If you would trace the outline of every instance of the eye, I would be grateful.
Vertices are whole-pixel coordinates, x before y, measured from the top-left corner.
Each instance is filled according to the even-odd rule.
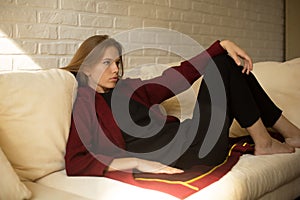
[[[111,63],[111,61],[106,60],[102,62],[104,63],[103,64],[107,66],[109,66]]]

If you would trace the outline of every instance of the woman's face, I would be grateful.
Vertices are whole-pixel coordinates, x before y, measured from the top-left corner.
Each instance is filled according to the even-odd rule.
[[[119,79],[118,74],[119,70],[120,56],[118,51],[116,47],[112,46],[109,46],[105,51],[98,64],[91,68],[85,70],[85,74],[87,75],[89,79],[88,81],[88,85],[99,93],[104,93],[115,87],[118,80]]]

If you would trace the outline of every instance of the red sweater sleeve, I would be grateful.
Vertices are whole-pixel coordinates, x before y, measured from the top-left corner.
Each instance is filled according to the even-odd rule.
[[[220,45],[220,41],[216,41],[205,51],[202,52],[189,60],[182,62],[179,66],[175,66],[165,70],[161,76],[148,80],[144,81],[140,84],[138,80],[131,82],[137,85],[144,85],[135,91],[135,99],[145,103],[149,107],[154,104],[159,104],[165,100],[189,88],[203,73],[206,66],[212,57],[223,54],[228,52]]]
[[[65,162],[67,175],[74,176],[103,176],[107,167],[107,165],[111,163],[113,159],[112,157],[100,154],[95,155],[87,149],[91,148],[96,137],[93,136],[97,130],[98,123],[97,119],[92,117],[93,112],[90,104],[88,99],[88,95],[82,96],[79,94],[74,105],[69,136],[66,147]]]

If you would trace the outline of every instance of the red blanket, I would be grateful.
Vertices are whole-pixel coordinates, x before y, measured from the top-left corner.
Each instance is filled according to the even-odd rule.
[[[196,192],[200,190],[218,180],[228,172],[237,162],[242,154],[249,153],[253,153],[254,149],[253,145],[251,145],[241,140],[238,141],[240,142],[233,144],[226,159],[224,162],[217,166],[205,166],[203,165],[195,166],[189,170],[185,170],[185,172],[181,174],[175,174],[171,175],[165,174],[139,173],[134,174],[125,172],[118,171],[114,172],[108,172],[106,176],[113,179],[144,188],[156,190],[170,194],[180,199],[183,199]]]

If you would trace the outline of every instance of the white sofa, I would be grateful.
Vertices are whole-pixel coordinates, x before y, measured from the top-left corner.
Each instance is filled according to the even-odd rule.
[[[43,200],[50,199],[150,199],[177,199],[173,196],[157,191],[141,188],[103,177],[67,177],[64,168],[64,155],[70,120],[72,104],[76,96],[77,84],[72,74],[59,69],[49,69],[49,70],[9,72],[0,72],[0,175],[0,199],[39,199]],[[198,199],[293,199],[300,196],[300,148],[293,154],[287,154],[263,156],[243,155],[235,166],[223,177],[218,181],[186,198],[187,200]],[[256,63],[254,72],[258,79],[274,101],[284,110],[284,114],[300,128],[300,85],[297,80],[300,76],[300,58],[283,63],[275,62],[264,62]],[[149,78],[159,75],[167,66],[145,66],[140,69],[131,69],[126,72],[126,76],[134,77]],[[191,106],[194,102],[193,98],[189,98],[192,90],[198,87],[201,82],[200,78],[190,90],[183,94],[178,98],[187,100],[185,104],[181,104],[187,112],[180,114],[181,120],[190,116]],[[177,107],[172,114],[177,115],[180,110],[177,100],[173,98],[162,104],[169,113],[171,107]],[[248,134],[235,123],[231,129],[231,136],[238,136]]]

